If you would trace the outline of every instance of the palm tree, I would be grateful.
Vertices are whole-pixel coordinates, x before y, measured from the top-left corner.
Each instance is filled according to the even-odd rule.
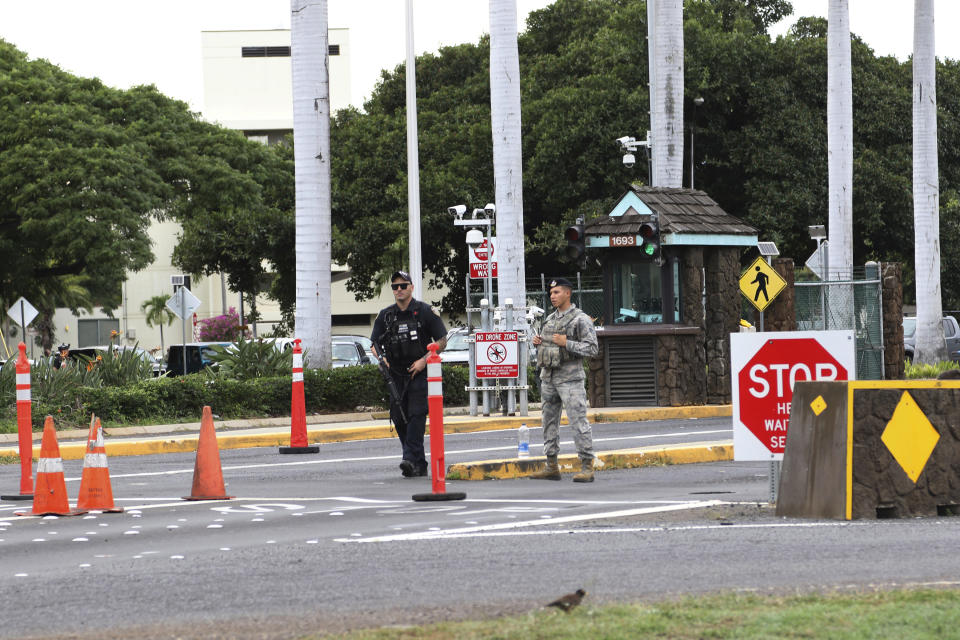
[[[170,325],[175,320],[176,316],[166,305],[168,298],[162,295],[158,295],[145,300],[141,305],[141,311],[145,313],[145,322],[148,327],[159,327],[160,331],[161,345],[161,357],[166,353],[164,340],[163,329],[164,325]]]
[[[935,67],[934,0],[915,0],[913,72],[913,177],[917,321],[914,362],[929,364],[948,359],[941,320],[942,310],[940,279],[939,202]]]
[[[683,0],[648,0],[648,45],[650,60],[650,90],[653,173],[653,186],[670,187],[682,187],[684,153],[683,148],[684,49],[683,26]]]
[[[848,0],[830,0],[828,10],[828,82],[827,105],[828,131],[828,213],[829,247],[826,279],[830,279],[829,274],[834,274],[834,278],[847,279],[852,278],[852,228],[853,136],[851,58]],[[852,306],[852,290],[850,302]]]
[[[503,305],[508,297],[518,306],[526,305],[522,173],[521,101],[516,0],[490,0],[490,57],[491,109],[497,231],[498,265],[498,304]],[[517,314],[518,321],[522,321],[523,314]]]
[[[306,366],[329,368],[331,364],[331,242],[330,114],[327,0],[291,0],[291,32],[296,210],[295,218],[296,290],[295,334],[303,340],[304,350],[309,354]]]

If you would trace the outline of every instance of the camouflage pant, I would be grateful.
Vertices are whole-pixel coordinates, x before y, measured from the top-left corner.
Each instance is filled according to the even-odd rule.
[[[578,455],[583,460],[594,458],[592,440],[591,426],[586,417],[587,402],[584,384],[582,380],[554,384],[544,381],[541,386],[542,412],[542,426],[545,456],[556,456],[559,452],[559,428],[561,408],[565,409],[573,432],[574,441]]]

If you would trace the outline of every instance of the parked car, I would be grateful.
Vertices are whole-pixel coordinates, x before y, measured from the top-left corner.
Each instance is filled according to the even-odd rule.
[[[333,340],[340,342],[347,341],[352,341],[359,345],[373,360],[375,363],[375,357],[372,350],[373,342],[368,337],[357,335],[332,335]]]
[[[468,341],[469,334],[469,330],[464,327],[451,329],[447,335],[447,347],[440,353],[441,361],[445,364],[467,364],[469,361],[469,352],[473,347],[474,343]],[[532,342],[528,341],[528,362],[534,363],[536,359],[536,349]]]
[[[469,357],[469,350],[473,347],[473,343],[467,341],[469,333],[467,328],[456,328],[449,331],[447,335],[447,344],[445,349],[440,354],[442,363],[447,364],[453,363],[462,364],[467,364]]]
[[[220,346],[229,346],[231,342],[198,342],[192,343],[171,345],[168,351],[167,362],[168,376],[178,376],[184,374],[183,360],[184,346],[186,347],[187,360],[186,365],[186,373],[196,373],[209,366],[213,363],[209,356],[213,354],[213,347]]]
[[[960,362],[960,325],[954,317],[950,316],[946,316],[942,318],[942,324],[949,358],[954,361]],[[916,317],[904,317],[903,322],[904,342],[905,354],[907,359],[912,361],[914,356],[916,323]]]
[[[367,364],[371,364],[375,362],[373,356],[367,353],[359,343],[351,340],[341,340],[335,337],[332,342],[332,367],[337,368]]]

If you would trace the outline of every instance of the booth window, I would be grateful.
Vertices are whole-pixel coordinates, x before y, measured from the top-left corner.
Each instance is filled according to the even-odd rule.
[[[663,323],[663,301],[661,267],[653,262],[613,264],[613,311],[614,323]]]

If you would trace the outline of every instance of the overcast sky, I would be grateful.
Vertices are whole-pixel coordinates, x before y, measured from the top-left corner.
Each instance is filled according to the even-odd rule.
[[[78,76],[97,76],[109,85],[124,88],[138,84],[155,84],[164,93],[186,101],[198,112],[203,108],[200,32],[204,30],[289,28],[290,0],[168,0],[159,3],[142,0],[0,0],[0,37],[16,45],[33,58],[46,58]],[[350,28],[353,100],[358,106],[371,92],[383,68],[391,69],[405,60],[405,0],[329,0],[329,26]],[[484,0],[415,0],[415,40],[417,52],[435,51],[441,46],[475,41],[488,30],[488,3]],[[891,54],[905,60],[912,48],[912,2],[908,0],[850,0],[851,29],[865,39],[878,54]],[[960,58],[960,39],[947,30],[960,23],[960,0],[936,1],[938,57]],[[793,0],[796,15],[825,15],[828,0]],[[521,30],[528,12],[549,5],[552,0],[517,0]],[[790,18],[773,31],[783,34],[795,18]]]

